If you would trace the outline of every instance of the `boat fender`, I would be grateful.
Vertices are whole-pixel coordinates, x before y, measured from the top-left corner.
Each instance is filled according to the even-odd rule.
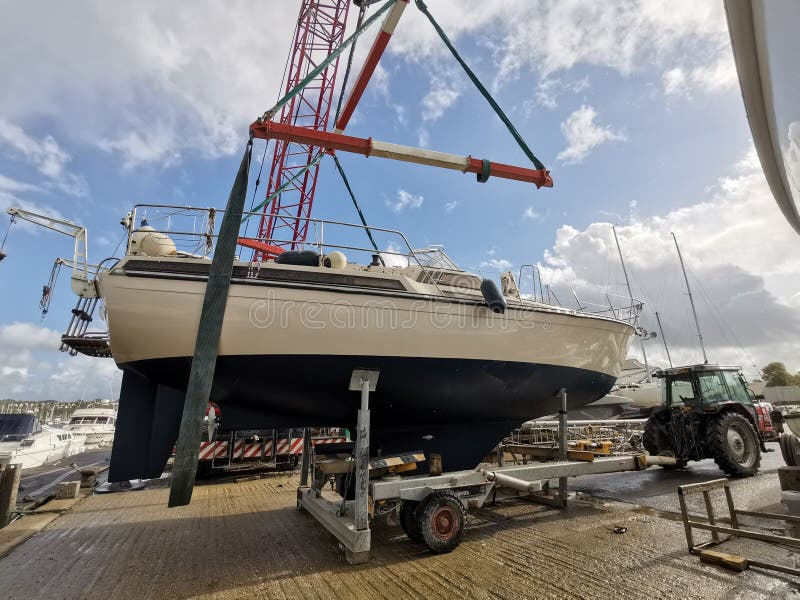
[[[342,252],[334,251],[324,256],[323,263],[325,267],[335,269],[344,269],[347,264],[347,260],[345,256]]]
[[[481,284],[480,289],[489,309],[495,313],[502,314],[505,312],[507,304],[505,299],[494,282],[488,279],[484,279]]]
[[[280,264],[303,266],[320,266],[320,257],[318,253],[311,250],[306,250],[304,251],[287,251],[282,253],[275,258],[275,263]]]

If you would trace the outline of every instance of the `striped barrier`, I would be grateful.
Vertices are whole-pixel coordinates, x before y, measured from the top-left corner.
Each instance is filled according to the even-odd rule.
[[[348,439],[345,437],[329,437],[325,438],[312,438],[312,444],[316,446],[316,445],[321,444],[326,444],[347,443]]]
[[[264,445],[259,443],[244,444],[243,455],[243,459],[258,459],[262,457]]]
[[[218,441],[216,442],[201,442],[199,454],[199,460],[211,460],[215,458],[221,458],[226,456],[228,451],[228,441]]]
[[[244,439],[238,439],[234,441],[232,457],[234,459],[243,458],[244,443]]]

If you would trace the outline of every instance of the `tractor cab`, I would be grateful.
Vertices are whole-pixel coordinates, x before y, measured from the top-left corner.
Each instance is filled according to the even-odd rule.
[[[662,407],[686,407],[696,410],[718,410],[720,404],[733,402],[745,405],[753,405],[756,397],[748,387],[739,367],[702,364],[656,371],[653,376],[664,379],[662,387]]]
[[[677,457],[679,466],[684,466],[688,461],[714,458],[721,469],[730,475],[737,477],[753,475],[758,471],[761,451],[767,451],[764,442],[777,440],[782,429],[782,416],[767,403],[757,403],[754,394],[748,387],[739,367],[702,364],[655,371],[654,376],[662,379],[662,407],[651,415],[645,427],[643,444],[650,454],[665,454]]]

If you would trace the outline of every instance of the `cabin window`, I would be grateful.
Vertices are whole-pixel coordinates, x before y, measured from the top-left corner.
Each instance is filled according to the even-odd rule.
[[[737,402],[744,403],[749,403],[750,401],[749,395],[741,379],[737,373],[733,371],[724,371],[723,374],[731,395],[731,399]]]
[[[704,373],[699,375],[698,379],[703,402],[708,404],[725,401],[727,399],[727,395],[721,373]]]
[[[673,380],[670,382],[671,394],[671,399],[672,405],[688,404],[692,404],[695,399],[694,389],[691,381]]]

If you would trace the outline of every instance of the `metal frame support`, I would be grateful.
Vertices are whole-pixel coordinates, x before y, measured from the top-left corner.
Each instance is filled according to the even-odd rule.
[[[356,478],[355,511],[354,519],[357,530],[365,530],[369,528],[369,452],[370,426],[369,394],[376,389],[379,371],[365,370],[353,370],[349,388],[352,391],[361,391],[360,408],[358,412],[357,435],[354,453]]]
[[[356,482],[356,492],[355,501],[332,502],[320,496],[318,491],[308,484],[313,480],[308,433],[305,434],[300,486],[297,491],[297,509],[304,508],[332,534],[336,537],[344,549],[347,561],[351,564],[365,563],[369,559],[371,544],[371,531],[369,527],[369,446],[370,424],[369,394],[375,391],[380,371],[375,370],[355,369],[352,374],[348,389],[361,392],[358,414],[357,433],[354,454]]]

